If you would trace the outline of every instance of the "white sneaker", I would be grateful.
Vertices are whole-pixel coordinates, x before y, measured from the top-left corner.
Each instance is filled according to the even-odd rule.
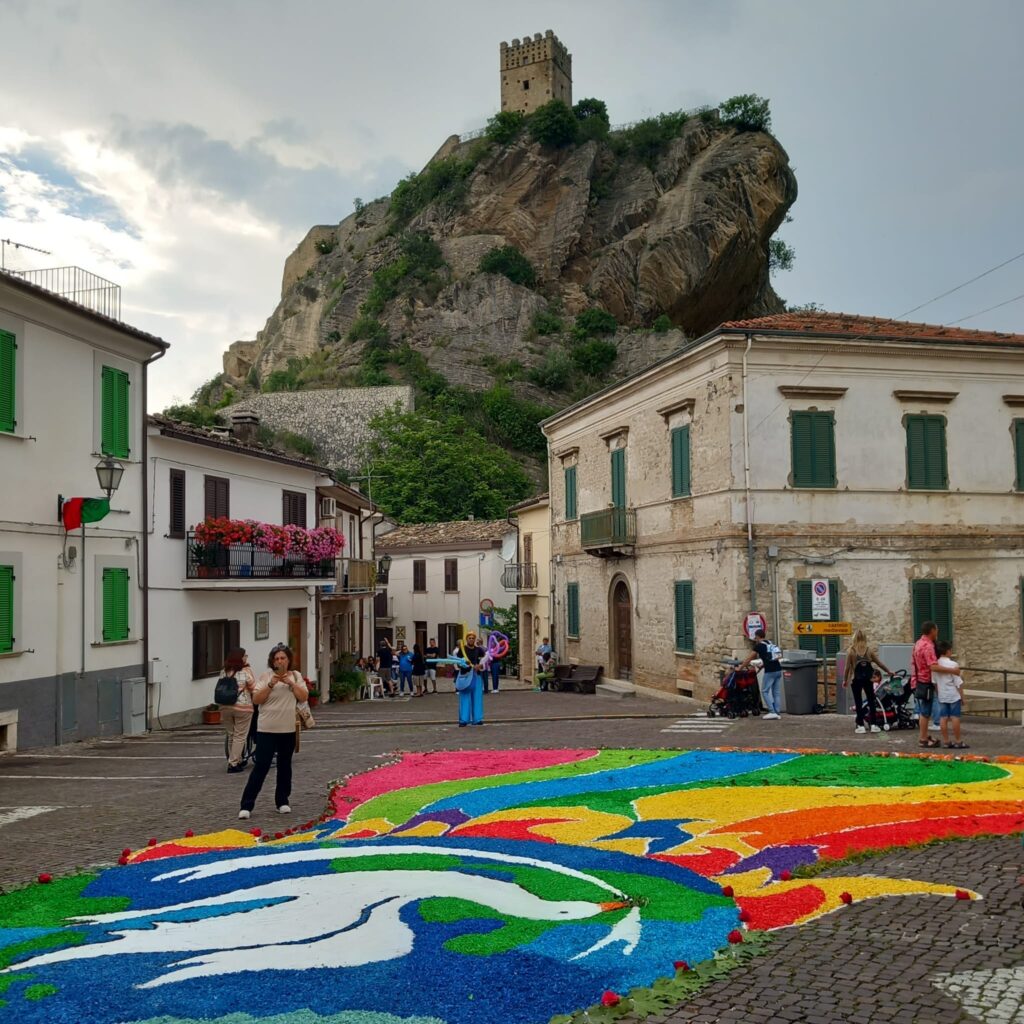
[[[769,712],[761,717],[765,720],[777,720],[781,717],[777,713]]]
[[[238,819],[242,820],[246,820],[250,818],[250,810],[241,809],[238,814]]]
[[[855,734],[865,734],[867,730],[864,726],[858,725],[855,729]]]
[[[879,733],[882,731],[881,728],[876,725],[872,725],[870,731],[873,733]]]
[[[287,814],[291,813],[291,809],[289,805],[285,804],[277,808],[278,812],[282,814]]]
[[[941,725],[933,722],[929,726],[929,731],[941,732]]]

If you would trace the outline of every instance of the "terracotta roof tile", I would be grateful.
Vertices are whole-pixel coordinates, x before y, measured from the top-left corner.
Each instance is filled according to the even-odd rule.
[[[871,338],[927,340],[981,344],[1006,344],[1024,346],[1024,335],[998,332],[971,330],[954,327],[840,313],[820,312],[792,312],[741,320],[727,321],[721,325],[720,330],[778,331],[814,335],[847,335],[853,338]]]
[[[515,529],[506,519],[492,521],[480,520],[453,521],[428,524],[408,524],[378,536],[376,546],[378,550],[385,550],[406,547],[461,545],[472,543],[487,545],[500,540]]]

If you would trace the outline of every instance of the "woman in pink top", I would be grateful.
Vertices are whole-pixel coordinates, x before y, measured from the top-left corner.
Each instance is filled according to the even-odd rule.
[[[296,710],[298,704],[308,699],[308,691],[300,674],[292,670],[293,653],[287,645],[279,644],[271,650],[267,665],[271,670],[260,677],[253,690],[252,701],[259,709],[254,766],[242,795],[239,819],[249,818],[275,755],[277,759],[277,768],[275,790],[275,804],[279,813],[286,814],[291,812],[289,804],[292,775],[291,763],[295,748]]]
[[[245,649],[237,648],[229,652],[225,659],[221,675],[234,678],[238,686],[238,697],[235,705],[221,705],[221,712],[230,744],[227,770],[229,774],[243,771],[245,766],[241,762],[245,741],[251,726],[254,706],[251,697],[255,682],[255,675],[249,666]]]

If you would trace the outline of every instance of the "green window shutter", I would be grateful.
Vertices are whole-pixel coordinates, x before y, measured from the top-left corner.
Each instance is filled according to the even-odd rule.
[[[103,365],[101,375],[101,453],[119,458],[128,458],[130,454],[130,422],[129,377],[127,372]]]
[[[16,340],[14,334],[0,330],[0,432],[14,432],[16,425]]]
[[[835,445],[834,416],[831,412],[794,411],[791,416],[792,482],[794,487],[821,488],[832,488],[837,487]]]
[[[938,627],[939,639],[953,641],[952,580],[919,579],[912,581],[911,588],[913,627],[914,638],[920,636],[922,623],[926,621],[934,621]]]
[[[611,482],[612,504],[618,508],[626,508],[626,466],[625,459],[626,453],[624,447],[611,452]]]
[[[15,638],[14,633],[14,567],[10,565],[0,565],[0,653],[7,653],[13,651]]]
[[[102,638],[104,642],[114,642],[128,639],[129,631],[129,569],[105,567],[102,573],[102,613],[103,619]]]
[[[1015,454],[1016,474],[1015,486],[1017,491],[1024,491],[1024,419],[1016,419],[1013,424],[1014,430],[1013,430]]]
[[[565,468],[564,472],[565,492],[565,520],[575,520],[577,517],[577,470],[576,466],[570,466]]]
[[[675,650],[693,654],[695,647],[694,611],[693,600],[693,581],[675,581]]]
[[[579,603],[579,583],[569,583],[567,586],[567,632],[570,637],[578,637],[580,628]]]
[[[942,416],[906,416],[907,486],[911,489],[946,489],[948,484],[945,421]]]
[[[689,496],[691,492],[690,471],[690,426],[686,425],[673,429],[671,433],[672,477],[672,497]]]
[[[798,648],[815,652],[819,658],[824,657],[834,658],[841,648],[841,642],[843,638],[835,636],[822,637],[802,636],[798,638]],[[797,621],[812,621],[812,580],[799,580],[797,584]],[[829,580],[829,591],[831,615],[830,621],[840,621],[839,591],[837,581]]]

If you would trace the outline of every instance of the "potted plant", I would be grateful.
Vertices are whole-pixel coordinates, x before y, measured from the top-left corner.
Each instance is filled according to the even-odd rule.
[[[211,724],[216,725],[221,723],[221,711],[219,705],[212,703],[203,708],[202,717],[203,724]]]
[[[308,691],[308,702],[311,708],[317,706],[319,702],[320,694],[317,682],[313,681],[306,677],[302,677]]]
[[[213,574],[212,570],[216,566],[217,556],[216,545],[207,543],[195,542],[191,548],[191,554],[196,566],[196,570],[198,578],[207,578]]]
[[[364,674],[354,669],[340,669],[335,672],[331,685],[330,692],[332,701],[340,701],[344,702],[356,699],[359,692],[365,684]]]

